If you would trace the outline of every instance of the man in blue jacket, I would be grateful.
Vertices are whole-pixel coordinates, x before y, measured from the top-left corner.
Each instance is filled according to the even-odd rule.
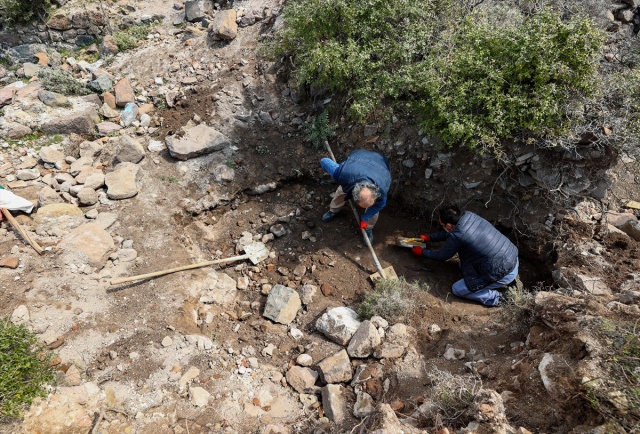
[[[452,291],[455,295],[477,301],[486,306],[497,306],[500,302],[500,294],[497,290],[514,281],[517,277],[519,264],[517,247],[486,220],[471,212],[467,211],[462,214],[457,206],[447,206],[439,209],[439,222],[445,231],[419,236],[424,241],[445,241],[444,245],[438,250],[430,250],[417,246],[413,248],[413,253],[418,256],[440,261],[446,261],[458,253],[463,278],[452,285]]]
[[[365,210],[361,217],[360,228],[365,230],[370,242],[373,243],[373,235],[372,230],[378,219],[379,212],[385,207],[391,182],[390,164],[386,157],[376,152],[365,150],[356,150],[351,153],[343,163],[339,164],[328,158],[322,158],[321,163],[322,168],[338,182],[339,186],[330,204],[330,209],[322,217],[323,222],[328,222],[336,216],[344,205],[345,201],[352,198],[357,205]]]

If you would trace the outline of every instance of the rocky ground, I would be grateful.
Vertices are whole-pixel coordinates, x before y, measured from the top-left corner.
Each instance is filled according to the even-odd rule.
[[[407,281],[421,283],[412,311],[403,317],[358,322],[353,313],[374,285],[368,277],[376,269],[349,212],[327,225],[320,221],[335,187],[317,164],[326,153],[305,142],[301,127],[332,102],[328,96],[306,94],[290,86],[285,66],[260,57],[258,46],[280,23],[281,4],[273,0],[241,0],[227,10],[198,10],[199,2],[124,1],[105,6],[113,23],[157,20],[149,37],[137,49],[115,54],[107,39],[95,50],[102,53],[98,63],[77,60],[93,47],[63,57],[54,46],[33,45],[4,51],[19,68],[0,70],[1,141],[0,184],[39,205],[34,212],[16,219],[45,251],[41,256],[4,220],[0,232],[0,313],[28,326],[55,354],[60,383],[26,412],[24,421],[1,424],[3,432],[136,433],[451,432],[628,432],[638,420],[639,402],[627,390],[638,383],[638,365],[628,351],[640,310],[638,172],[638,161],[626,156],[613,157],[585,143],[588,158],[534,149],[517,149],[506,163],[458,152],[443,152],[401,115],[372,119],[364,126],[342,124],[331,144],[338,160],[359,146],[379,150],[391,157],[394,179],[390,202],[375,230],[377,256]],[[448,288],[459,277],[456,262],[431,263],[413,257],[407,249],[396,246],[395,238],[434,231],[433,210],[449,200],[486,217],[518,243],[525,291],[517,303],[489,309],[452,297]],[[112,285],[116,279],[242,254],[244,246],[264,242],[269,256],[255,264],[245,260],[213,267],[202,267],[144,280]],[[37,69],[66,69],[98,90],[88,96],[53,95],[42,90]],[[60,27],[82,9],[70,1],[49,25]],[[625,376],[608,372],[615,354]],[[457,393],[461,389],[474,392],[474,400]]]

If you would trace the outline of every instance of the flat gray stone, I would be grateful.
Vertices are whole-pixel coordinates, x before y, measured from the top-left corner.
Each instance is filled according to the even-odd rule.
[[[218,151],[230,145],[230,141],[225,135],[214,129],[204,124],[200,124],[186,131],[185,135],[181,139],[174,136],[166,136],[165,142],[170,153],[173,157],[181,160],[185,160]]]
[[[280,284],[278,284],[273,287],[268,296],[263,316],[281,324],[290,324],[295,318],[298,310],[301,306],[301,301],[297,292],[293,289]]]
[[[141,169],[136,164],[128,162],[124,162],[117,165],[115,170],[105,175],[105,183],[107,187],[107,195],[109,199],[119,200],[129,198],[134,196],[139,192],[138,182],[142,175]]]

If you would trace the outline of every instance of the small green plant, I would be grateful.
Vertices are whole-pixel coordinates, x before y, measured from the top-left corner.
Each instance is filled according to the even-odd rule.
[[[235,169],[237,168],[237,164],[233,161],[227,161],[226,164],[226,166],[230,168]]]
[[[3,68],[10,69],[15,67],[15,66],[11,60],[7,57],[3,56],[0,56],[0,67],[5,67]]]
[[[147,37],[152,27],[149,25],[135,25],[125,30],[114,33],[113,36],[114,40],[118,47],[119,51],[126,51],[134,48],[138,46],[139,42]]]
[[[24,325],[15,325],[5,318],[0,320],[0,419],[10,419],[19,417],[25,407],[31,404],[34,398],[46,394],[45,387],[53,382],[55,377],[54,372],[50,365],[52,354],[48,352],[32,333]]]
[[[90,63],[93,63],[99,60],[100,56],[98,52],[93,53],[89,53],[85,52],[80,53],[79,58],[81,60],[83,60]]]
[[[416,298],[418,297],[420,292],[428,291],[428,287],[423,287],[418,282],[410,283],[401,277],[397,280],[391,279],[382,279],[376,282],[375,288],[371,291],[367,293],[358,308],[358,316],[361,320],[368,319],[377,315],[394,322],[410,315],[414,312],[417,306]]]
[[[172,176],[162,176],[161,179],[161,181],[171,183],[177,183],[178,181],[178,179],[176,177]]]
[[[261,155],[266,155],[270,153],[270,150],[268,146],[264,145],[257,145],[256,148],[255,147],[257,153]]]
[[[47,139],[42,146],[44,147],[56,144],[62,143],[63,139],[63,137],[59,134],[54,134],[54,135],[47,138]]]
[[[52,6],[51,0],[0,0],[0,22],[5,22],[10,24],[21,23],[28,23],[34,19],[38,19],[44,22],[46,19]]]
[[[60,69],[52,68],[47,68],[45,69],[40,69],[38,75],[43,87],[47,90],[65,95],[86,95],[92,92],[81,82],[72,77],[70,74]]]
[[[329,117],[327,111],[325,111],[313,118],[312,122],[304,126],[305,136],[305,140],[311,143],[317,149],[321,148],[324,144],[324,141],[335,134],[336,126],[329,124]]]
[[[58,53],[62,56],[60,57],[66,58],[70,56],[71,54],[71,50],[63,47],[58,50]]]

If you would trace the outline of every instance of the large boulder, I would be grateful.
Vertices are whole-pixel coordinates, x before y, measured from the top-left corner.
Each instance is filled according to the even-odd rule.
[[[88,135],[94,133],[96,124],[100,121],[97,111],[93,108],[85,108],[85,109],[73,112],[67,115],[55,118],[44,123],[41,127],[41,131],[48,134],[69,134],[73,133],[81,135]]]
[[[168,150],[173,157],[181,160],[185,160],[218,151],[230,145],[229,139],[222,133],[204,124],[200,124],[187,130],[182,139],[175,136],[167,136],[165,140]]]
[[[115,250],[115,246],[113,238],[101,227],[96,223],[84,223],[67,234],[59,244],[64,260],[66,264],[73,264],[77,266],[88,265],[100,269],[104,266],[110,254]]]
[[[237,15],[236,11],[233,9],[228,9],[217,12],[209,28],[212,38],[218,40],[233,40],[237,36],[238,30],[238,26],[236,21]]]

